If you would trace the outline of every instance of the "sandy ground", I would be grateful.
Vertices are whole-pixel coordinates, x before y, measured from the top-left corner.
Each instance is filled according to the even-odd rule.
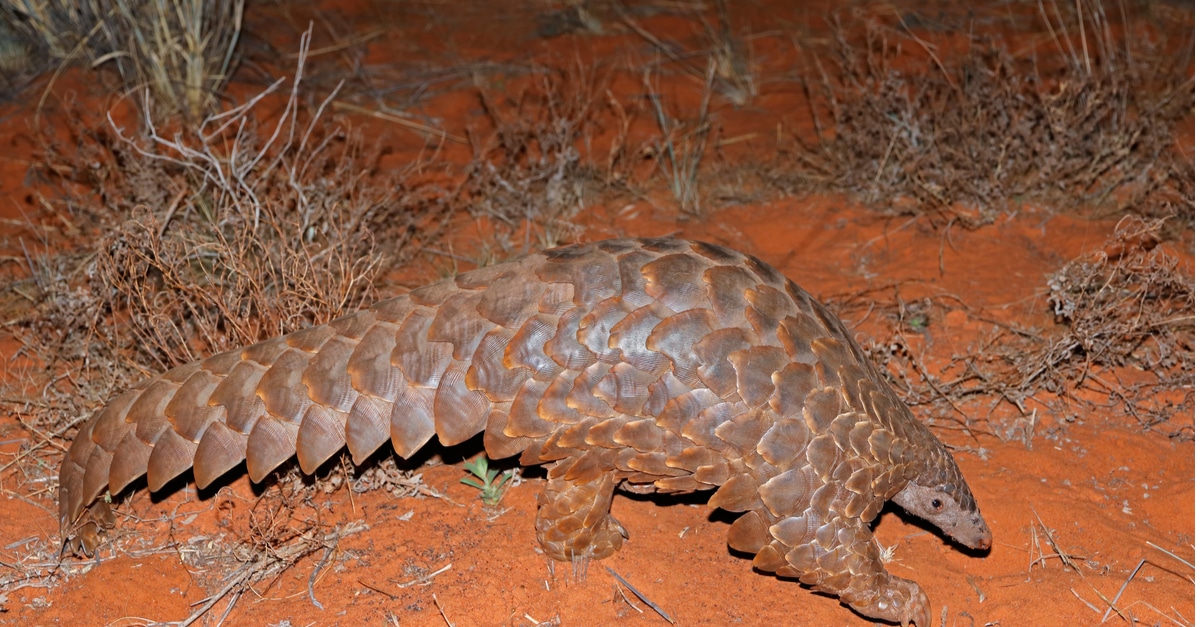
[[[746,556],[731,553],[724,541],[733,516],[705,507],[705,497],[617,497],[613,509],[632,537],[617,556],[592,564],[581,582],[563,564],[553,565],[538,553],[533,534],[537,472],[508,491],[500,513],[485,511],[457,465],[420,466],[425,486],[445,497],[392,498],[380,490],[352,496],[343,488],[313,503],[323,522],[367,526],[270,581],[260,582],[231,608],[227,625],[662,625],[667,623],[614,579],[615,571],[681,625],[863,625],[867,622],[829,598],[753,570]],[[954,449],[995,537],[987,554],[969,554],[889,507],[874,530],[883,546],[896,546],[891,571],[920,583],[933,603],[936,626],[1101,625],[1106,599],[1122,594],[1106,624],[1194,625],[1194,571],[1165,552],[1195,562],[1195,442],[1145,431],[1115,407],[1067,415],[1041,412],[1023,430],[1002,432],[987,425],[1014,424],[1007,405],[972,432],[939,428],[937,434]],[[715,242],[756,254],[823,300],[895,283],[907,301],[952,293],[958,302],[909,339],[933,365],[978,346],[989,328],[976,314],[1045,329],[1052,325],[1041,295],[1048,273],[1104,242],[1116,220],[1083,219],[1027,207],[977,231],[935,229],[927,219],[886,218],[842,198],[811,196],[800,199],[763,199],[713,208],[699,219],[680,220],[670,204],[655,197],[626,206],[592,208],[577,217],[583,240],[671,234]],[[229,570],[229,563],[185,566],[180,552],[202,550],[221,535],[240,537],[246,513],[262,491],[238,474],[219,489],[199,496],[190,484],[163,495],[134,494],[123,527],[138,519],[138,536],[101,549],[95,561],[65,561],[56,585],[10,591],[0,625],[131,625],[182,620],[222,585],[213,578]],[[614,60],[641,41],[626,34],[537,37],[534,9],[501,17],[481,11],[441,12],[440,3],[378,14],[390,34],[369,43],[369,64],[395,59],[433,63],[452,58],[522,61],[568,55]],[[6,476],[0,508],[0,569],[27,560],[33,546],[58,541],[52,493],[30,493]],[[797,86],[768,86],[750,108],[715,102],[726,137],[755,136],[730,146],[725,156],[742,162],[772,152],[777,121],[796,106]],[[0,206],[10,247],[20,223],[29,145],[26,132],[37,94],[8,105],[0,140],[15,156],[0,161]],[[440,92],[421,106],[451,129],[465,129],[479,112],[473,90]],[[8,461],[31,437],[14,415],[0,415],[0,461]],[[423,148],[421,136],[364,119],[396,142],[389,159],[401,164]],[[763,37],[756,47],[764,65],[786,66],[786,41]],[[646,22],[683,40],[691,34],[683,20],[663,16]],[[271,31],[288,50],[300,17],[286,15]],[[746,23],[763,33],[773,13],[758,3]],[[455,235],[466,246],[479,235],[479,224],[463,222]],[[864,341],[884,331],[860,320],[856,331]],[[1191,268],[1190,238],[1186,244],[1168,244]],[[450,145],[445,158],[463,158],[466,149]],[[223,600],[205,620],[212,622],[227,608]],[[454,462],[473,452],[459,448],[447,455]],[[678,79],[679,98],[686,102],[688,81]],[[1191,425],[1194,417],[1180,414],[1172,422]],[[637,84],[616,84],[628,96]],[[821,23],[817,13],[796,18]]]

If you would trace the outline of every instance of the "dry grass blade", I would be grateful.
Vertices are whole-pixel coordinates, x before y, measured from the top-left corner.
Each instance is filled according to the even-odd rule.
[[[433,578],[452,569],[452,563],[449,563],[444,566],[429,572],[423,572],[417,577],[404,582],[398,582],[391,579],[387,580],[399,588],[403,589],[415,585],[427,585],[431,582]]]
[[[1147,545],[1169,556],[1183,564],[1193,571],[1195,570],[1195,565],[1172,552],[1165,549],[1150,541],[1146,541]],[[1189,581],[1194,584],[1194,577],[1188,577]]]
[[[383,111],[361,107],[348,102],[335,101],[333,105],[335,109],[347,110],[367,115],[399,125],[417,132],[424,136],[431,137],[442,140],[447,140],[462,144],[469,143],[467,139],[449,133],[445,131],[411,121]]]
[[[1038,526],[1050,544],[1055,556],[1065,565],[1077,574],[1107,606],[1109,610],[1114,611],[1129,622],[1129,617],[1115,606],[1116,598],[1110,600],[1095,587],[1087,578],[1075,560],[1081,557],[1072,555],[1063,550],[1053,532],[1042,521],[1039,515],[1035,509],[1033,512]],[[1099,612],[1098,608],[1089,603],[1072,590],[1073,594],[1082,602],[1094,611]],[[1044,567],[1047,556],[1042,556],[1039,561]],[[1034,531],[1035,540],[1036,542],[1036,531]],[[1133,570],[1136,574],[1137,567]]]
[[[701,215],[703,205],[699,179],[700,167],[708,149],[708,140],[712,125],[709,115],[709,106],[713,89],[713,82],[716,72],[716,63],[710,63],[697,118],[688,122],[677,121],[666,113],[657,89],[651,83],[649,69],[643,76],[643,84],[646,88],[661,135],[655,150],[660,168],[666,176],[673,196],[683,212],[695,216]]]
[[[1119,600],[1122,595],[1129,584],[1140,570],[1146,563],[1144,557],[1131,571],[1129,576],[1121,586],[1102,616],[1101,623],[1106,622],[1114,610],[1124,618],[1126,617],[1116,609],[1115,605]]]
[[[627,588],[643,602],[670,624],[675,624],[675,622],[667,613],[638,590],[611,568],[606,566],[605,568],[616,580]]]
[[[1081,558],[1078,556],[1074,556],[1064,551],[1060,546],[1052,530],[1048,528],[1042,520],[1036,510],[1033,510],[1039,528],[1049,543],[1054,554],[1062,563],[1076,573],[1082,576],[1083,574],[1075,560]],[[1050,557],[1043,555],[1038,560],[1042,566],[1045,566],[1045,561]]]
[[[1147,564],[1155,564],[1146,558],[1142,558],[1132,570],[1115,595],[1101,618],[1101,624],[1105,623],[1114,612],[1127,620],[1129,620],[1122,611],[1116,608],[1116,604],[1124,593],[1126,589],[1135,578],[1138,572]],[[1130,612],[1135,605],[1143,605],[1166,618],[1173,623],[1182,627],[1189,627],[1191,623],[1181,621],[1144,602],[1139,600],[1124,609],[1126,613]],[[1194,570],[1194,565],[1171,552],[1147,540],[1146,544],[1158,550]],[[1168,568],[1162,568],[1167,572],[1181,576],[1194,585],[1195,581],[1193,576],[1177,573]],[[1153,579],[1147,576],[1147,580]]]
[[[746,106],[759,94],[748,44],[749,40],[734,38],[727,1],[717,0],[715,4],[717,24],[715,28],[701,12],[697,11],[695,17],[702,26],[708,48],[694,52],[682,52],[682,47],[674,42],[664,41],[636,23],[616,2],[612,6],[620,19],[627,27],[653,46],[657,54],[664,56],[701,84],[708,93],[714,91],[738,107]],[[698,66],[692,63],[692,57],[700,57],[707,60]]]

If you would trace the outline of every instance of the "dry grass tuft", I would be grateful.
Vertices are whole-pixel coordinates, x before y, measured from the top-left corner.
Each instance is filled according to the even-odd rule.
[[[8,325],[33,365],[9,384],[4,394],[28,428],[43,435],[36,447],[60,446],[73,425],[85,419],[114,390],[194,359],[327,321],[376,300],[375,283],[386,268],[406,260],[439,232],[445,207],[443,191],[377,174],[378,148],[366,147],[357,132],[300,103],[297,79],[289,96],[276,97],[281,81],[254,100],[165,138],[147,117],[147,137],[132,137],[114,124],[99,130],[76,129],[73,139],[83,141],[81,150],[50,142],[43,151],[42,175],[66,188],[97,188],[98,194],[67,194],[64,199],[41,199],[59,216],[75,222],[74,236],[45,244],[46,252],[28,255],[32,280],[12,288],[24,290],[31,304]],[[262,126],[256,109],[275,99],[283,109]],[[26,479],[46,481],[56,460]],[[34,464],[39,454],[23,453],[22,464]]]
[[[1082,4],[1083,16],[1075,15],[1075,2],[1052,7],[1059,19],[1044,23],[1060,54],[1049,57],[1067,60],[1055,66],[1038,58],[1034,47],[1015,53],[986,33],[973,33],[969,51],[954,59],[939,57],[933,45],[916,37],[904,22],[895,28],[866,23],[861,39],[852,39],[838,23],[831,59],[817,58],[822,83],[807,87],[819,138],[814,143],[798,139],[784,155],[784,171],[776,180],[783,188],[814,187],[856,195],[868,203],[901,213],[933,212],[971,227],[989,223],[1013,203],[1044,202],[1060,206],[1110,204],[1112,213],[1134,211],[1194,225],[1193,156],[1176,143],[1175,132],[1193,114],[1194,84],[1190,73],[1191,45],[1176,55],[1164,54],[1168,44],[1158,41],[1156,49],[1133,51],[1151,44],[1120,39],[1108,22],[1103,5],[1090,0]],[[897,52],[906,48],[928,58],[928,63],[913,63]]]
[[[361,520],[335,525],[321,517],[328,508],[317,499],[345,488],[354,494],[382,488],[396,498],[424,495],[439,498],[444,496],[422,483],[422,474],[398,469],[392,456],[383,457],[381,462],[355,476],[348,454],[343,454],[340,464],[327,466],[314,477],[305,476],[295,464],[276,476],[260,495],[249,500],[230,490],[220,490],[213,500],[221,532],[217,538],[207,536],[177,537],[178,529],[172,528],[172,547],[213,594],[196,605],[196,609],[184,624],[194,621],[211,612],[224,600],[223,621],[247,590],[260,595],[275,585],[281,575],[299,565],[303,559],[321,553],[308,577],[307,601],[324,610],[314,586],[333,563],[362,557],[361,551],[338,546],[342,538],[367,530],[369,526]],[[263,580],[269,583],[252,589],[252,585]]]
[[[150,90],[161,113],[183,113],[195,121],[216,108],[219,93],[236,64],[235,50],[241,33],[244,0],[116,0],[112,2],[56,0],[3,0],[0,4],[0,15],[11,28],[25,37],[35,49],[64,63],[83,60],[93,67],[113,63],[126,88],[132,91]]]
[[[479,97],[492,128],[484,139],[472,133],[471,141],[475,155],[465,174],[463,193],[467,204],[475,216],[486,216],[511,232],[524,231],[526,239],[523,244],[512,244],[502,236],[497,240],[504,253],[525,252],[557,245],[573,238],[579,229],[568,221],[584,207],[605,184],[604,173],[590,161],[592,135],[596,132],[597,110],[603,103],[602,78],[579,66],[564,71],[535,68],[528,86],[514,96],[502,99],[492,94],[480,79],[475,80]],[[533,248],[529,233],[537,233],[541,241]]]

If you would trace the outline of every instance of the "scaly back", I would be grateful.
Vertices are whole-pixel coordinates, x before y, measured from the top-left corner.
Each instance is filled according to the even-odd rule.
[[[59,513],[64,538],[106,488],[114,495],[145,473],[151,491],[191,468],[201,488],[243,461],[256,483],[294,454],[307,474],[346,446],[357,464],[390,439],[398,454],[408,458],[435,434],[443,445],[457,444],[483,431],[487,454],[496,458],[522,453],[523,464],[566,458],[572,448],[610,444],[623,451],[623,479],[655,483],[659,489],[686,490],[723,485],[730,460],[750,460],[770,424],[745,427],[732,444],[717,436],[722,424],[743,415],[808,421],[793,449],[834,426],[840,407],[869,413],[873,431],[899,436],[853,443],[896,472],[873,488],[889,496],[914,474],[912,451],[936,441],[895,398],[839,323],[797,286],[757,259],[707,244],[668,239],[624,240],[566,247],[466,273],[411,292],[326,324],[178,367],[117,396],[80,430],[61,468]],[[699,446],[707,452],[682,473],[670,461]],[[827,398],[809,397],[829,384]],[[849,432],[837,439],[849,449]],[[96,539],[84,536],[89,552]],[[837,449],[827,453],[831,469]]]

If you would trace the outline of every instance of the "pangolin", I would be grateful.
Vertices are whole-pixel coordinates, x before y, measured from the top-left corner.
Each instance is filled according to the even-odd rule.
[[[294,455],[307,474],[345,447],[359,464],[387,441],[406,459],[435,436],[445,446],[482,434],[487,456],[496,459],[517,455],[524,465],[548,464],[548,479],[538,498],[535,532],[547,555],[563,561],[606,557],[620,548],[627,532],[609,513],[614,488],[677,493],[714,489],[709,505],[742,514],[728,529],[729,546],[754,555],[753,566],[825,591],[865,617],[929,627],[930,602],[917,583],[887,573],[870,525],[889,499],[970,549],[989,549],[992,535],[963,476],[948,451],[897,397],[839,321],[795,283],[757,258],[705,243],[671,239],[620,239],[557,248],[434,283],[330,322],[173,369],[117,396],[80,429],[60,469],[59,502],[61,533],[72,549],[91,554],[112,516],[100,494],[116,494],[144,474],[152,492],[190,468],[202,488],[243,462],[255,483]]]

